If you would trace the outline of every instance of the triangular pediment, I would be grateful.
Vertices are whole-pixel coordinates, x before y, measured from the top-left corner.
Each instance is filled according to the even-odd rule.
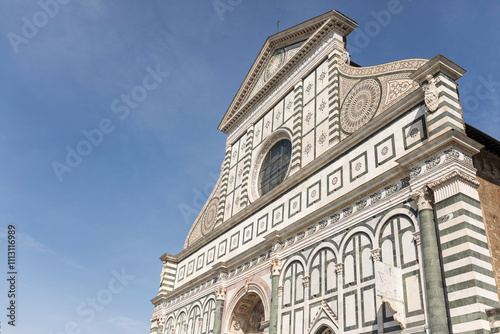
[[[227,134],[237,122],[246,116],[249,110],[279,82],[299,64],[304,57],[322,41],[329,32],[334,31],[345,37],[358,26],[354,21],[337,11],[332,11],[271,36],[267,39],[224,116],[218,128]]]
[[[312,331],[320,321],[323,323],[326,317],[329,323],[333,323],[337,330],[339,327],[338,320],[336,315],[335,314],[325,301],[322,301],[319,308],[314,316],[311,321],[308,329],[307,333],[311,333]]]

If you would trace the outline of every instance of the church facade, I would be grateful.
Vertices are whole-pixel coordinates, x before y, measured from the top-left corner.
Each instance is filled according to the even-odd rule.
[[[151,333],[161,334],[258,333],[284,334],[303,333],[499,333],[500,321],[497,287],[488,240],[498,240],[497,218],[500,189],[498,165],[484,163],[499,158],[498,142],[464,123],[456,81],[466,71],[441,55],[428,59],[407,59],[369,67],[361,67],[351,61],[346,50],[346,38],[358,25],[338,11],[331,11],[268,38],[218,127],[227,135],[225,154],[218,182],[188,234],[183,251],[176,255],[164,254],[159,293],[152,301],[154,310],[151,320]],[[491,234],[485,226],[485,214],[493,220]],[[484,175],[476,176],[479,162]]]

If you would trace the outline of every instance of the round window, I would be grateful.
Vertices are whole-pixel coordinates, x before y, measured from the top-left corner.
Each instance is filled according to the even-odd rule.
[[[291,157],[291,142],[284,138],[273,146],[266,155],[262,164],[259,174],[259,192],[262,196],[278,185],[283,181],[288,171]]]

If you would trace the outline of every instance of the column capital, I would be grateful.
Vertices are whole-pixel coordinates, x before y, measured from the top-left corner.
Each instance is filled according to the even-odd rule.
[[[227,291],[226,287],[220,286],[216,286],[214,290],[216,295],[216,299],[219,300],[225,300],[226,293]]]
[[[373,261],[380,261],[381,257],[381,250],[380,248],[376,248],[371,250],[371,254]]]
[[[338,263],[334,266],[336,267],[337,274],[340,275],[343,273],[344,265],[343,263]]]
[[[271,260],[271,270],[272,276],[279,276],[281,271],[281,260],[277,257],[276,257]]]
[[[302,279],[303,282],[302,283],[304,287],[304,288],[308,288],[309,287],[310,277],[308,276],[304,276]]]
[[[432,209],[433,200],[432,193],[429,187],[425,186],[420,189],[416,191],[409,195],[412,197],[412,198],[416,203],[419,211],[427,209]]]

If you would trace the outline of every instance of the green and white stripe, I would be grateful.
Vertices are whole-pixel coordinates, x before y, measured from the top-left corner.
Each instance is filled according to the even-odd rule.
[[[464,124],[462,115],[462,111],[457,90],[456,83],[440,72],[436,77],[439,78],[439,82],[437,82],[436,86],[439,92],[438,96],[439,108],[434,112],[427,113],[427,120],[429,136],[431,138],[440,134],[445,131],[448,131],[450,128],[458,131],[464,133]]]
[[[251,164],[251,153],[253,149],[254,130],[252,125],[247,131],[246,135],[245,152],[244,151],[245,157],[243,158],[244,164],[243,177],[242,182],[241,203],[242,207],[248,205],[248,181],[250,172]]]
[[[294,93],[294,104],[293,127],[292,158],[291,165],[291,173],[295,172],[301,168],[302,137],[302,123],[303,101],[303,85],[301,81],[295,88]]]
[[[225,205],[228,185],[228,181],[229,171],[231,156],[231,147],[227,147],[223,165],[222,175],[221,182],[221,188],[217,213],[217,224],[223,221],[224,215]]]
[[[453,333],[473,332],[478,333],[490,333],[490,327],[486,310],[499,307],[496,289],[484,225],[482,217],[481,205],[478,199],[474,199],[462,193],[458,193],[435,204],[437,216],[439,235],[443,259],[445,282]]]
[[[328,95],[329,93],[329,141],[330,145],[333,145],[340,141],[339,116],[340,112],[339,99],[339,78],[338,65],[341,60],[339,55],[336,52],[329,60],[329,79],[330,85]]]

